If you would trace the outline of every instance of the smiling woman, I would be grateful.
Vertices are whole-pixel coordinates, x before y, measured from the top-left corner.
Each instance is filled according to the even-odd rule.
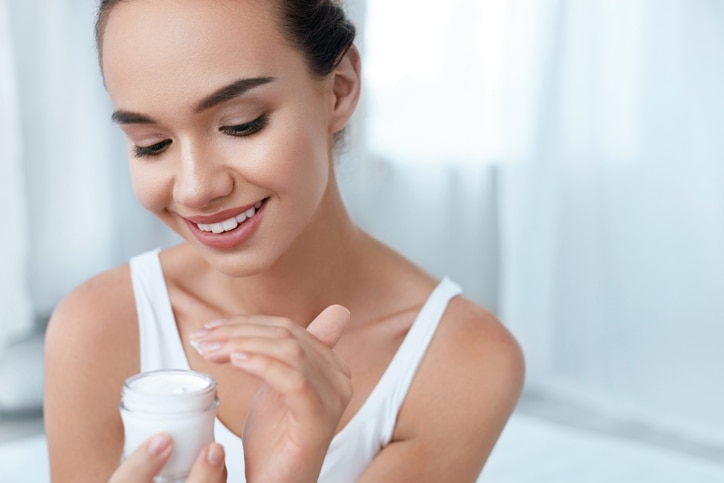
[[[219,401],[215,443],[203,448],[187,481],[224,481],[224,467],[231,481],[475,481],[513,409],[522,387],[523,361],[516,341],[488,311],[462,296],[460,287],[446,276],[434,277],[361,230],[348,215],[337,182],[334,160],[336,141],[356,110],[361,90],[361,57],[353,42],[355,31],[341,5],[331,0],[258,2],[250,0],[130,0],[102,2],[96,28],[102,76],[113,106],[113,119],[126,136],[132,186],[139,202],[183,239],[177,246],[136,256],[129,263],[98,275],[71,292],[55,309],[47,334],[46,423],[53,481],[150,481],[174,450],[169,435],[156,435],[118,466],[124,438],[118,408],[121,385],[132,374],[158,369],[192,369],[210,375],[217,382]],[[455,398],[439,398],[441,389]]]

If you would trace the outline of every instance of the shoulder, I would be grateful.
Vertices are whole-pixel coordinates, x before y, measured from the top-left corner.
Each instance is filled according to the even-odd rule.
[[[516,404],[523,386],[525,369],[524,359],[520,346],[505,326],[489,311],[462,296],[457,296],[451,300],[420,368],[420,385],[431,385],[443,384],[464,389],[469,403],[484,402],[487,409],[493,405],[499,408],[501,418],[507,419],[507,415]]]
[[[137,319],[129,266],[125,265],[105,272],[90,279],[77,287],[62,299],[52,314],[46,334],[45,346],[46,368],[50,375],[62,369],[74,371],[63,378],[82,375],[90,380],[97,379],[101,382],[108,379],[109,372],[116,372],[120,375],[138,370],[138,342]]]
[[[128,266],[122,266],[103,273],[78,286],[59,303],[53,313],[46,333],[45,356],[44,416],[50,456],[51,472],[55,481],[105,480],[117,464],[122,442],[122,430],[118,408],[123,380],[139,370],[138,334],[135,305]]]
[[[475,303],[458,295],[451,300],[415,378],[400,413],[394,439],[413,441],[435,453],[453,445],[461,449],[454,457],[458,472],[467,467],[472,475],[479,471],[498,438],[517,403],[523,386],[525,369],[523,354],[515,338],[495,316]],[[454,463],[442,456],[438,469]],[[463,450],[460,442],[465,442]]]
[[[104,342],[118,341],[117,336],[128,331],[129,323],[136,321],[136,313],[129,266],[125,265],[107,271],[88,280],[77,287],[62,299],[53,312],[49,324],[46,339],[46,345],[64,347],[76,345],[91,341],[95,341],[95,347]],[[93,346],[85,349],[94,350]]]
[[[499,383],[510,386],[511,391],[522,386],[524,374],[524,358],[519,344],[510,332],[494,315],[484,308],[462,296],[457,296],[451,300],[441,321],[436,340],[431,347],[432,357],[444,356],[462,367],[477,368],[487,374],[489,379],[500,379]]]

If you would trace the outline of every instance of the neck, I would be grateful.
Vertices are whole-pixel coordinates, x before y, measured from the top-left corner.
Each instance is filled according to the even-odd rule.
[[[240,279],[227,279],[229,295],[240,302],[248,313],[253,313],[288,317],[305,326],[330,304],[352,305],[350,286],[354,286],[371,264],[364,262],[362,254],[367,252],[371,239],[354,224],[345,208],[333,176],[318,210],[305,230],[293,244],[272,266],[260,273]]]

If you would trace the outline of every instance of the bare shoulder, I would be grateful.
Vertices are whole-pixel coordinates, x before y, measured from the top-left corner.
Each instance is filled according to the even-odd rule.
[[[457,296],[451,300],[420,368],[414,389],[424,391],[437,391],[442,387],[447,387],[450,392],[449,404],[459,406],[459,413],[468,423],[477,420],[496,427],[487,427],[488,431],[501,430],[517,402],[523,385],[525,368],[523,355],[519,345],[511,333],[493,314],[477,304],[461,296]]]
[[[523,354],[515,338],[493,314],[461,295],[451,300],[430,346],[423,360],[400,413],[393,440],[415,449],[410,452],[429,459],[431,466],[425,469],[431,481],[457,474],[455,481],[474,481],[486,460],[514,409],[521,394],[525,372]],[[448,450],[452,447],[456,448],[455,453]]]
[[[122,429],[118,408],[121,386],[126,377],[138,371],[138,337],[136,311],[128,265],[108,271],[89,280],[76,288],[59,303],[51,318],[46,335],[45,348],[45,371],[44,412],[53,481],[106,481],[118,463],[122,444]]]
[[[452,371],[456,368],[477,368],[477,374],[485,374],[487,382],[496,383],[516,394],[522,386],[524,377],[524,359],[520,346],[508,329],[489,311],[464,297],[459,296],[452,299],[440,324],[436,340],[430,348],[433,358],[443,355],[453,363],[448,369]],[[475,377],[471,374],[461,374],[460,378]]]
[[[52,355],[73,351],[75,358],[83,358],[86,353],[91,357],[102,354],[109,354],[120,349],[125,353],[129,347],[120,347],[125,342],[134,342],[133,338],[137,339],[137,332],[128,329],[135,327],[136,317],[135,304],[131,282],[129,267],[125,265],[107,271],[92,278],[77,287],[62,299],[55,309],[50,320],[46,337],[46,352]],[[129,354],[129,360],[134,354]]]

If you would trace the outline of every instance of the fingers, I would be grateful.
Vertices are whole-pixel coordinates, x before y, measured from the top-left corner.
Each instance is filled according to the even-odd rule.
[[[323,310],[308,326],[307,331],[311,333],[326,345],[331,348],[335,347],[350,319],[350,312],[344,307],[340,305],[332,305]]]
[[[169,434],[161,433],[151,437],[128,457],[112,476],[108,483],[151,483],[171,455],[173,448],[173,443]]]
[[[216,443],[212,443],[204,448],[198,456],[185,483],[221,483],[226,481],[226,471],[224,463],[225,457],[225,453],[223,447]]]
[[[238,317],[232,322],[214,321],[208,324],[205,329],[193,332],[190,337],[192,346],[207,360],[217,363],[230,362],[231,353],[242,352],[261,352],[273,357],[289,360],[288,356],[300,356],[299,351],[304,345],[306,353],[312,348],[340,370],[345,371],[346,365],[340,364],[337,355],[328,350],[338,342],[350,318],[349,311],[342,306],[333,305],[321,312],[310,324],[306,330],[292,321],[284,318],[258,315]]]
[[[334,305],[322,311],[306,329],[283,317],[262,316],[258,315],[236,317],[226,322],[216,321],[207,324],[206,329],[192,333],[191,338],[205,359],[218,363],[228,363],[264,381],[277,392],[286,396],[296,396],[287,402],[296,414],[308,413],[311,408],[346,406],[351,392],[350,372],[347,365],[331,348],[337,343],[350,319],[350,312],[342,306]]]

